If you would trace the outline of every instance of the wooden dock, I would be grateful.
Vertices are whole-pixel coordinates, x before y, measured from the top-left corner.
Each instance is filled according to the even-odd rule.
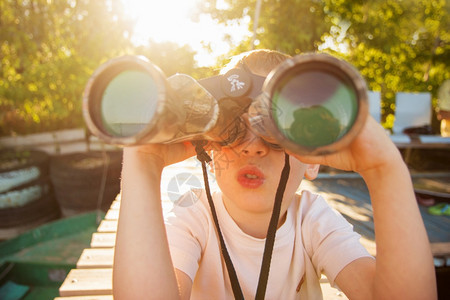
[[[375,238],[373,217],[373,213],[369,195],[367,188],[362,178],[355,174],[338,174],[334,176],[323,176],[313,181],[304,181],[302,187],[313,191],[322,194],[330,205],[338,211],[354,226],[354,230],[361,235],[361,242],[372,255],[376,256]],[[419,207],[429,238],[436,265],[440,265],[444,261],[449,260],[450,256],[450,218],[447,216],[438,216],[429,214],[427,208],[419,205]],[[413,181],[425,178],[438,184],[445,184],[450,188],[450,174],[413,174]]]
[[[91,300],[112,300],[112,271],[114,252],[115,238],[117,227],[118,214],[120,206],[120,197],[116,197],[118,198],[112,203],[111,207],[98,227],[97,232],[93,233],[89,248],[84,249],[77,263],[76,268],[70,271],[60,288],[60,297],[54,299]]]
[[[113,204],[96,231],[92,236],[90,247],[83,251],[77,263],[76,269],[71,270],[60,288],[60,296],[54,299],[59,300],[112,300],[112,273],[115,237],[119,215],[120,197]],[[376,256],[375,238],[372,209],[366,186],[359,176],[341,176],[323,176],[313,181],[303,181],[301,188],[321,193],[329,203],[354,225],[354,229],[362,236],[361,241],[371,254]],[[443,216],[434,216],[427,213],[426,208],[420,207],[421,211],[429,237],[436,264],[450,261],[450,218]],[[325,299],[347,299],[342,293],[331,287],[324,277],[321,281]],[[435,180],[449,180],[449,178],[438,178]]]

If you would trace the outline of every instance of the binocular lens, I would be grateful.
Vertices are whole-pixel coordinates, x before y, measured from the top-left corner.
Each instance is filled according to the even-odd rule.
[[[272,116],[279,131],[292,142],[303,147],[310,148],[325,146],[334,143],[346,134],[353,125],[358,113],[358,106],[357,93],[350,82],[344,78],[340,78],[332,73],[319,70],[300,71],[288,73],[280,79],[272,95]]]
[[[133,136],[141,132],[150,122],[155,114],[158,94],[158,87],[152,76],[146,72],[135,70],[127,70],[117,75],[108,83],[103,94],[100,107],[102,124],[108,134],[115,137],[128,137]]]

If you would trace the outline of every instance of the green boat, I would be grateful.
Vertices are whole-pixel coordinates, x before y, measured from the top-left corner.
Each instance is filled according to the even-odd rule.
[[[84,248],[89,248],[92,235],[97,229],[99,223],[104,217],[104,212],[100,211],[91,212],[70,217],[51,222],[31,230],[9,240],[0,243],[0,299],[4,300],[35,299],[43,299],[47,300],[59,296],[59,288],[70,270],[74,268]]]

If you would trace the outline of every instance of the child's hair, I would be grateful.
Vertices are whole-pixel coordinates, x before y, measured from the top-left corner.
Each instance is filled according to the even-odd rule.
[[[259,49],[261,50],[256,50],[248,51],[232,57],[229,63],[222,69],[221,73],[226,73],[227,71],[240,65],[244,65],[249,68],[250,71],[258,75],[266,76],[267,74],[282,62],[290,57],[290,56],[280,52],[273,50]]]

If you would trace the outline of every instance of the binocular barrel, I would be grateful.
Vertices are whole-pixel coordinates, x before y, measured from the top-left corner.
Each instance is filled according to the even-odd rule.
[[[325,54],[304,54],[284,61],[265,78],[251,73],[241,77],[241,69],[231,75],[223,75],[198,81],[187,75],[177,74],[167,78],[159,68],[144,58],[136,56],[124,56],[113,59],[100,66],[94,73],[87,84],[83,99],[83,113],[87,126],[92,133],[107,143],[121,145],[131,145],[149,143],[171,143],[190,140],[207,140],[229,145],[244,135],[249,125],[261,138],[297,153],[313,155],[321,155],[337,151],[348,145],[361,129],[368,113],[366,84],[356,69],[346,62]],[[246,94],[241,93],[233,99],[229,91],[224,91],[228,97],[217,99],[223,95],[215,92],[217,87],[224,90],[224,82],[232,84],[232,90],[245,87]],[[244,112],[248,112],[246,123],[241,116]]]
[[[296,56],[284,62],[269,74],[264,83],[261,94],[252,104],[249,109],[249,118],[251,126],[262,137],[272,143],[276,143],[296,153],[312,155],[324,155],[335,152],[347,146],[356,136],[362,128],[368,114],[368,100],[366,83],[357,70],[347,62],[326,54],[311,53]]]
[[[89,130],[96,136],[107,143],[119,145],[133,145],[147,143],[165,143],[198,138],[203,138],[202,133],[207,132],[217,123],[218,113],[218,102],[192,78],[186,75],[180,74],[175,75],[168,79],[158,67],[142,57],[134,56],[123,56],[111,60],[99,67],[91,77],[85,89],[83,100],[83,114]]]

